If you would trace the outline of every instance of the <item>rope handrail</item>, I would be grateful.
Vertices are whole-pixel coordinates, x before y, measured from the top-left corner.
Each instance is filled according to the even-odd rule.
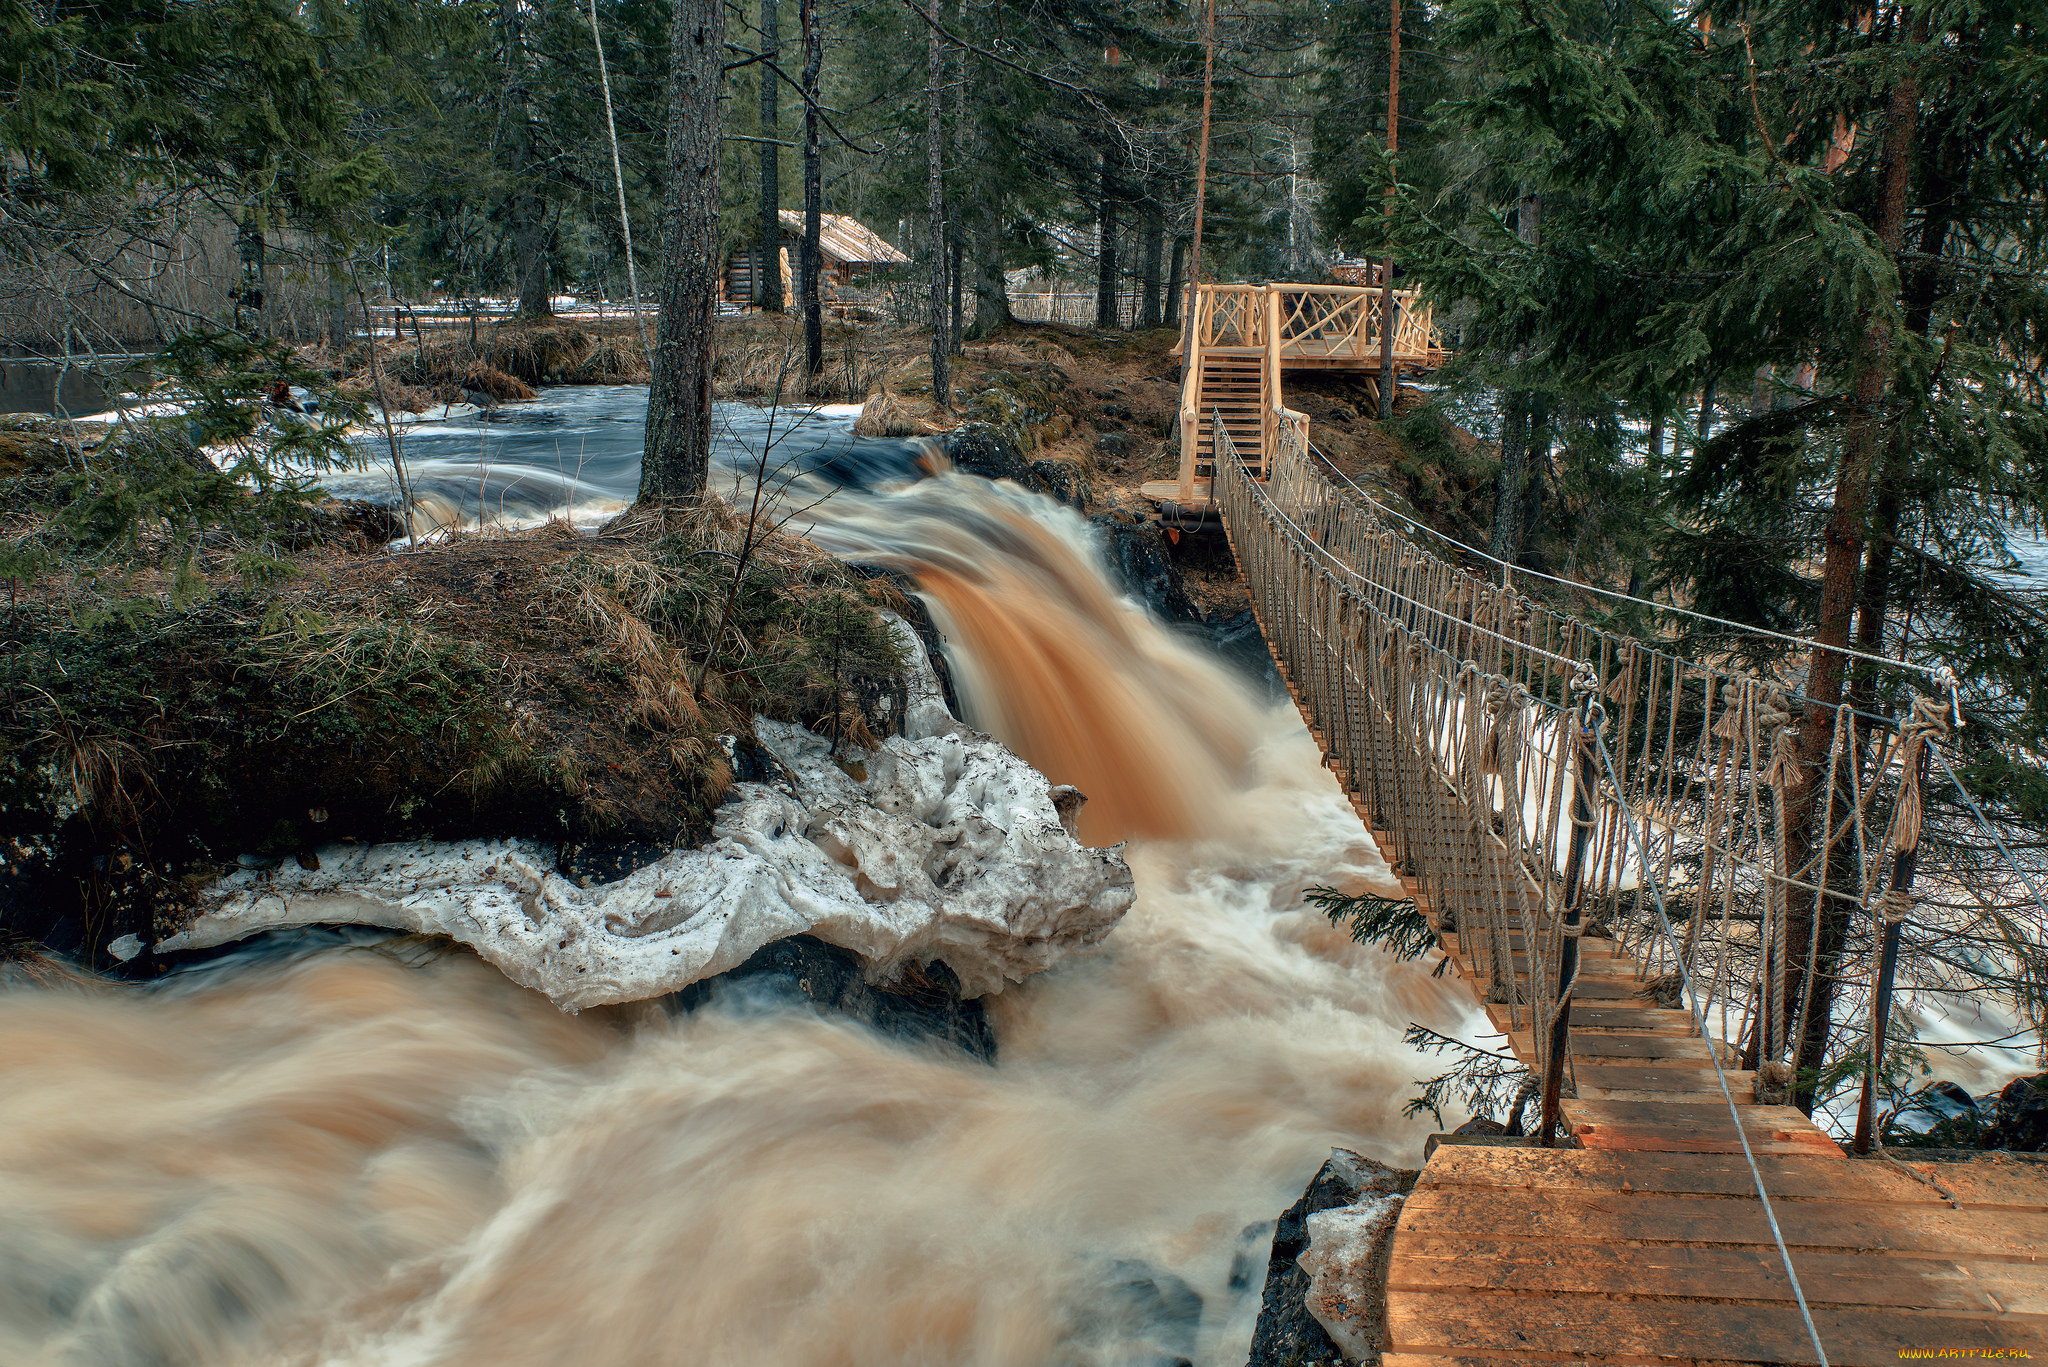
[[[1545,1036],[1569,990],[1555,976],[1578,909],[1635,964],[1641,993],[1667,1000],[1682,989],[1699,993],[1692,1027],[1755,1071],[1758,1103],[1814,1096],[1816,1059],[1843,1057],[1843,1021],[1870,1019],[1874,1049],[1880,1038],[1873,998],[1890,989],[1871,948],[1908,913],[1931,930],[1958,917],[1938,899],[1913,903],[1891,869],[1897,852],[1917,842],[1921,787],[1905,772],[1922,749],[1941,763],[1926,717],[1952,709],[1922,698],[1909,721],[1858,726],[1853,708],[1835,707],[1834,744],[1815,774],[1801,767],[1789,689],[1722,664],[1685,658],[1544,607],[1413,545],[1367,505],[1319,474],[1291,431],[1282,430],[1260,483],[1213,412],[1214,492],[1266,635],[1335,770],[1460,945],[1507,1029],[1531,1031],[1532,1068],[1547,1066],[1554,1052]],[[1573,738],[1595,707],[1611,722],[1606,783],[1575,770]],[[1942,889],[1967,876],[1967,850],[1935,847],[1926,878]],[[1909,985],[1942,981],[1942,965],[1925,956],[1904,967]],[[1794,827],[1787,802],[1818,792],[1814,821]],[[2048,932],[2048,898],[2038,898],[2041,931]]]
[[[1917,673],[1937,683],[1949,693],[1957,726],[1963,725],[1960,697],[1960,681],[1952,667],[1924,665],[1912,661],[1873,654],[1844,645],[1837,645],[1739,622],[1673,604],[1663,604],[1628,593],[1565,578],[1511,563],[1437,530],[1376,499],[1333,462],[1321,449],[1310,444],[1307,449],[1320,463],[1374,509],[1503,569],[1505,588],[1507,577],[1519,574],[1669,614],[1683,616],[1808,649],[1824,651],[1894,669]]]

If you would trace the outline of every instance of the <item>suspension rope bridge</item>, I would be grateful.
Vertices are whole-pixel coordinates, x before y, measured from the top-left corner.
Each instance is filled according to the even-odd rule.
[[[1397,532],[1367,499],[1322,477],[1296,424],[1267,422],[1253,461],[1220,411],[1208,424],[1214,495],[1267,642],[1329,764],[1453,966],[1529,1078],[1515,1108],[1534,1107],[1536,1140],[1435,1146],[1394,1233],[1387,1298],[1388,1367],[1501,1362],[1878,1364],[1915,1356],[2048,1355],[2047,1167],[2008,1157],[1935,1164],[1855,1160],[1793,1103],[1830,1031],[1864,1029],[1869,1061],[1884,1058],[1896,973],[1906,991],[1938,992],[1955,978],[1931,947],[1977,912],[1963,889],[1966,853],[1922,843],[1923,784],[1951,723],[1947,699],[1923,697],[1897,726],[1840,709],[1820,788],[1800,784],[1792,690],[1739,669],[1591,627],[1426,552]],[[1802,791],[1822,794],[1811,831],[1790,819]],[[1877,1096],[1864,1086],[1856,1147],[1867,1150]]]

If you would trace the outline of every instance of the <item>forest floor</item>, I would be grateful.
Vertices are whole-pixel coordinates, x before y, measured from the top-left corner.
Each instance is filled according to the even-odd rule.
[[[560,843],[564,873],[602,875],[629,848],[701,841],[744,755],[753,716],[766,715],[866,745],[893,731],[904,700],[905,659],[881,612],[917,613],[890,579],[856,571],[800,540],[753,537],[721,504],[660,519],[630,514],[590,537],[559,521],[524,531],[440,537],[401,557],[383,553],[401,527],[385,510],[329,503],[259,530],[212,525],[178,546],[154,517],[110,528],[107,510],[152,489],[191,486],[189,455],[148,464],[154,446],[38,420],[0,420],[0,576],[8,581],[0,615],[0,961],[39,942],[112,968],[107,949],[128,934],[147,944],[182,924],[198,887],[238,861],[310,860],[324,843],[521,835]],[[146,974],[156,965],[146,952],[125,969]]]
[[[986,423],[1009,437],[1025,461],[1055,461],[1073,468],[1085,513],[1152,525],[1157,509],[1139,493],[1141,484],[1177,474],[1180,376],[1174,327],[1113,332],[1056,324],[1019,323],[965,344],[950,364],[952,412],[942,414],[931,400],[930,333],[921,327],[834,323],[827,324],[825,370],[813,392],[816,402],[868,402],[888,409],[882,433],[940,432],[964,423]],[[1392,419],[1373,418],[1374,394],[1356,376],[1335,372],[1299,372],[1285,378],[1286,403],[1309,416],[1312,440],[1341,471],[1391,505],[1463,540],[1482,535],[1479,508],[1489,502],[1496,452],[1431,409],[1421,391],[1402,385]],[[763,400],[794,389],[801,339],[790,319],[754,314],[720,319],[720,349],[715,381],[721,397]],[[1171,534],[1163,546],[1182,573],[1189,593],[1211,618],[1228,617],[1249,605],[1220,533]]]
[[[527,833],[572,847],[698,839],[732,775],[720,735],[745,733],[755,712],[868,738],[891,724],[875,710],[898,673],[878,611],[915,611],[888,580],[863,577],[798,541],[756,554],[742,583],[725,571],[743,534],[721,508],[663,527],[623,521],[592,538],[556,524],[521,533],[443,537],[402,558],[381,553],[402,530],[386,510],[330,503],[287,525],[205,529],[180,545],[154,516],[115,516],[216,474],[173,441],[128,442],[95,429],[11,418],[0,424],[0,570],[7,580],[0,645],[0,944],[67,941],[95,961],[123,933],[147,939],[176,921],[198,883],[238,857],[293,858],[326,841]],[[1237,618],[1249,604],[1220,532],[1168,533],[1137,488],[1175,472],[1178,378],[1172,329],[1113,334],[1047,324],[1010,327],[953,357],[951,413],[932,404],[928,333],[913,327],[829,325],[820,381],[802,396],[801,333],[792,320],[755,315],[721,319],[716,392],[727,399],[867,404],[863,417],[901,435],[980,423],[1061,484],[1080,510],[1154,546],[1211,625]],[[630,318],[416,332],[313,360],[347,388],[423,409],[479,389],[510,401],[550,384],[645,382],[646,358]],[[1360,483],[1452,529],[1489,463],[1486,454],[1419,404],[1385,425],[1367,417],[1371,398],[1343,377],[1290,378],[1287,402],[1309,414],[1316,444]]]

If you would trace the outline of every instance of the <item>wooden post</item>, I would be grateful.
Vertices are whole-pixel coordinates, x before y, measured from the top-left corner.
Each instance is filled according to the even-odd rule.
[[[1179,477],[1178,500],[1184,506],[1193,503],[1195,471],[1203,414],[1200,409],[1203,329],[1206,325],[1203,315],[1204,299],[1199,286],[1191,282],[1188,295],[1181,410],[1181,459]],[[1212,460],[1211,500],[1215,498],[1215,480]]]
[[[1871,1055],[1862,1085],[1853,1152],[1867,1156],[1874,1140],[1876,1076],[1883,1060],[1902,924],[1885,911],[1879,964],[1872,1008]],[[1917,864],[1918,841],[1916,837],[1911,848],[1896,851],[1891,891],[1901,897],[1911,892]],[[1919,783],[1924,790],[1928,748],[1923,740],[1917,763]]]
[[[1554,1147],[1559,1120],[1563,1072],[1568,1055],[1571,1005],[1578,967],[1585,850],[1593,821],[1592,792],[1592,733],[1583,710],[1571,719],[1575,733],[1573,827],[1564,877],[1564,933],[1560,946],[1555,1015],[1551,1029],[1544,1076],[1538,1142],[1544,1147]],[[1537,958],[1534,944],[1527,947],[1533,984]]]
[[[1281,391],[1281,288],[1269,282],[1265,287],[1264,299],[1265,317],[1265,355],[1262,367],[1261,400],[1261,447],[1259,459],[1260,474],[1263,478],[1270,469],[1277,432]]]
[[[1189,306],[1186,310],[1187,329],[1183,343],[1183,379],[1189,374],[1189,367],[1198,365],[1198,341],[1195,305],[1199,293],[1213,86],[1215,0],[1208,0],[1205,7],[1203,97],[1200,128],[1193,224],[1188,273]]]

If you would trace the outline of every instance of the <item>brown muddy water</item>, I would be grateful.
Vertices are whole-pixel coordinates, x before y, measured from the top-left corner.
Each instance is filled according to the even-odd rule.
[[[948,635],[970,718],[1090,797],[1088,836],[1126,839],[1139,901],[1103,946],[990,999],[998,1065],[739,993],[679,1019],[652,1005],[567,1017],[470,956],[385,945],[232,959],[149,988],[16,983],[0,992],[0,1363],[30,1367],[440,1367],[697,1367],[1066,1367],[1242,1363],[1258,1304],[1271,1225],[1335,1143],[1411,1167],[1430,1124],[1399,1114],[1432,1065],[1400,1042],[1409,1021],[1470,1032],[1472,1011],[1454,985],[1350,942],[1300,902],[1305,884],[1385,887],[1385,870],[1290,707],[1272,708],[1112,593],[1086,557],[1086,527],[1003,495],[963,518],[940,505],[984,498],[931,489],[820,520],[820,540],[918,572]]]

